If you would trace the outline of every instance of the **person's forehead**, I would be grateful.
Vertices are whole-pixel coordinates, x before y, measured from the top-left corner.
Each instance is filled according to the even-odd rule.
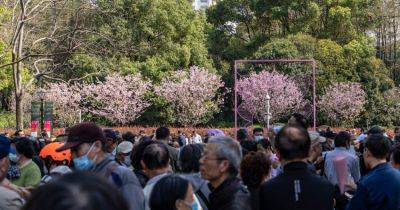
[[[210,152],[208,153],[213,152],[214,152],[216,148],[216,144],[214,143],[208,143],[205,148],[205,151]]]
[[[80,151],[84,149],[90,145],[87,143],[83,143],[81,144],[80,144],[77,146],[73,148],[72,147],[72,151]]]

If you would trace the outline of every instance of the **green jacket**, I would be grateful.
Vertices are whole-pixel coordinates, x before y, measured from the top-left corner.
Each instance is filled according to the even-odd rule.
[[[21,168],[20,167],[20,172],[21,174],[19,178],[14,180],[11,180],[12,184],[16,185],[20,187],[33,187],[37,186],[40,182],[41,178],[41,173],[39,167],[32,161],[31,160],[28,164]]]

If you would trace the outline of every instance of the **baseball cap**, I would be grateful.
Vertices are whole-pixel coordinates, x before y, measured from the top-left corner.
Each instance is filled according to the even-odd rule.
[[[100,141],[105,142],[106,138],[104,134],[102,129],[99,126],[92,122],[84,122],[76,125],[70,128],[69,127],[67,140],[65,144],[57,149],[56,151],[58,152],[73,148],[83,143],[93,143],[97,141]]]
[[[10,148],[10,144],[11,144],[9,139],[6,137],[2,135],[0,135],[0,159],[4,159],[3,158],[8,156],[9,154]]]
[[[326,138],[322,136],[317,132],[309,132],[309,134],[311,142],[316,143],[316,142],[321,143],[322,143],[326,142]]]
[[[112,129],[108,128],[106,129],[104,129],[103,132],[107,140],[109,140],[114,141],[114,142],[118,140],[118,136],[117,132]]]
[[[133,144],[131,142],[127,141],[122,141],[117,147],[117,153],[122,153],[126,154],[131,152],[133,148]]]

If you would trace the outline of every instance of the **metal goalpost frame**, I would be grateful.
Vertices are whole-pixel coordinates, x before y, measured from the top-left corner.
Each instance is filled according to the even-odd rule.
[[[316,61],[313,59],[304,59],[306,60],[300,59],[278,59],[276,60],[235,60],[234,65],[234,104],[235,104],[234,108],[235,134],[234,134],[236,139],[236,132],[238,129],[238,98],[237,87],[238,75],[237,66],[240,64],[266,64],[273,65],[273,69],[275,69],[275,65],[278,64],[290,64],[294,63],[303,64],[308,64],[312,66],[312,76],[313,84],[312,88],[313,102],[313,126],[314,132],[316,129],[316,122],[317,124],[316,113],[317,109],[316,104],[316,71],[317,66],[316,65]]]

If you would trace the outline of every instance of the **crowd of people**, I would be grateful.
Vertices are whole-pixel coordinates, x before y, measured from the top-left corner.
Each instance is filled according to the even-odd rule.
[[[18,131],[12,136],[0,135],[0,210],[173,210],[346,210],[400,210],[400,128],[396,128],[393,138],[389,137],[381,127],[375,126],[358,134],[352,130],[335,133],[329,128],[309,131],[305,117],[294,113],[286,125],[274,126],[266,131],[262,128],[254,128],[250,133],[245,127],[238,130],[234,139],[218,129],[211,129],[203,137],[194,131],[187,136],[181,130],[174,138],[167,127],[159,127],[153,134],[148,136],[142,131],[136,135],[129,132],[122,134],[112,129],[104,129],[91,122],[80,123],[67,129],[65,133],[54,140],[47,138],[34,138],[24,135],[23,131]]]

